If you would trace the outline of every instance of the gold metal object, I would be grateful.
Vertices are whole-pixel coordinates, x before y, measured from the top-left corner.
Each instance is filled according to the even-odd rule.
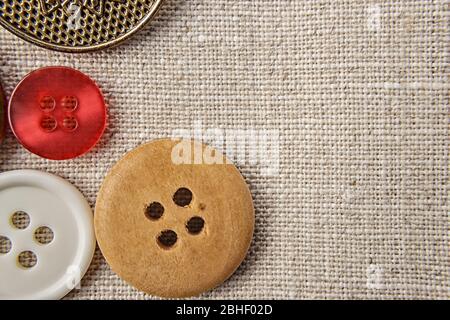
[[[157,12],[163,0],[20,0],[0,0],[0,25],[25,40],[45,48],[59,51],[76,53],[102,49],[116,45],[123,41],[142,28]]]

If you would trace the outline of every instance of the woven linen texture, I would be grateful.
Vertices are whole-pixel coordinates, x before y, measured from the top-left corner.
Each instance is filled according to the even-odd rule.
[[[155,20],[125,44],[105,51],[79,55],[50,52],[27,43],[0,29],[0,77],[8,96],[22,77],[33,69],[50,65],[72,66],[88,74],[101,86],[109,107],[108,129],[100,144],[89,154],[71,161],[55,162],[38,158],[24,150],[9,131],[0,153],[0,171],[26,168],[43,170],[62,176],[77,186],[94,207],[97,192],[106,173],[124,153],[147,141],[172,135],[174,130],[191,129],[200,124],[204,130],[219,129],[232,132],[250,129],[256,132],[279,132],[279,170],[268,175],[260,164],[243,161],[236,162],[251,189],[256,209],[256,231],[249,254],[240,268],[225,284],[201,297],[234,299],[247,298],[316,299],[449,298],[449,281],[448,130],[448,3],[444,1],[337,1],[263,0],[241,1],[219,0],[167,0]],[[91,266],[78,289],[67,295],[71,299],[147,299],[152,298],[133,289],[112,272],[98,249]],[[245,151],[249,153],[254,146],[248,144]]]

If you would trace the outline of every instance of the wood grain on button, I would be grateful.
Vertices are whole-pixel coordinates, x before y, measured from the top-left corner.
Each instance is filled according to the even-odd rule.
[[[196,295],[220,285],[236,270],[245,257],[252,239],[254,227],[254,211],[252,198],[249,189],[242,176],[235,166],[229,163],[215,164],[175,164],[172,160],[172,151],[179,145],[179,141],[167,140],[158,140],[141,146],[127,154],[114,166],[105,179],[98,196],[95,213],[95,229],[100,248],[111,268],[123,279],[140,290],[149,294],[165,297],[187,297]],[[201,150],[209,152],[213,149],[197,143],[192,143],[192,150]]]

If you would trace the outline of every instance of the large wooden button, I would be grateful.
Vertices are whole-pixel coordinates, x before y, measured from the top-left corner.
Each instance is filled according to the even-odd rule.
[[[217,151],[207,146],[189,141],[159,140],[139,147],[129,153],[115,165],[105,179],[98,196],[95,213],[95,229],[100,248],[111,268],[122,278],[135,287],[149,294],[165,297],[185,297],[197,295],[221,284],[236,270],[245,257],[252,239],[254,227],[254,210],[251,194],[243,178],[235,166]]]

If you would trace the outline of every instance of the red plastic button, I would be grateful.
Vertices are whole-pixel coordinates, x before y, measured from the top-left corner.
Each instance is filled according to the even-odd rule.
[[[9,120],[13,133],[24,147],[31,152],[47,159],[58,160],[72,159],[86,153],[99,141],[106,127],[106,108],[102,93],[94,81],[79,71],[66,67],[47,67],[32,72],[25,77],[14,90],[9,103]]]

